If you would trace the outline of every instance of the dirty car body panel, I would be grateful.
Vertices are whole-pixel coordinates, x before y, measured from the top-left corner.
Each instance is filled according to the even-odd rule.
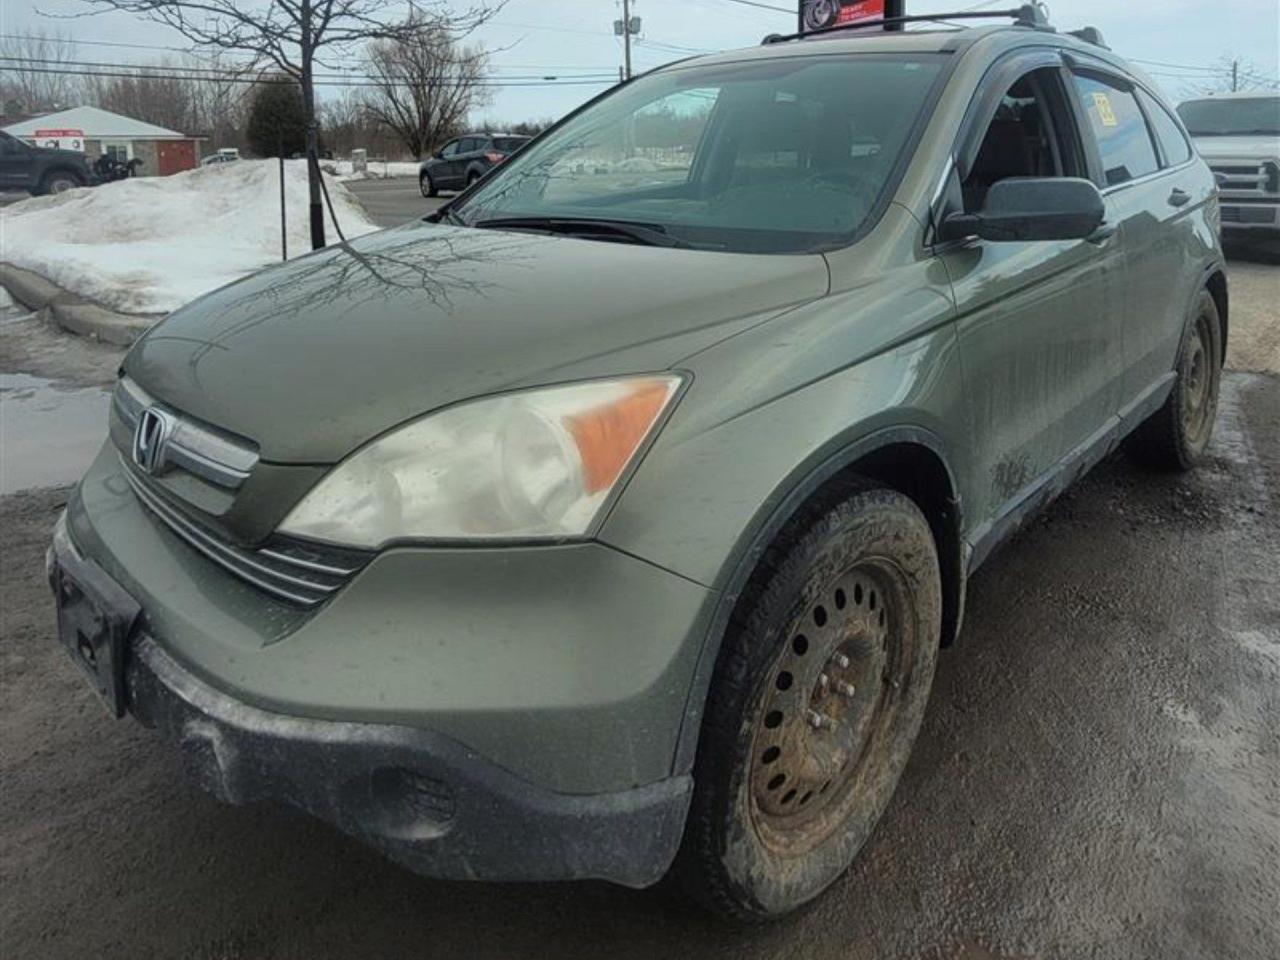
[[[139,605],[122,688],[133,713],[181,745],[198,779],[225,800],[282,799],[327,820],[426,874],[497,879],[598,877],[642,887],[666,871],[680,841],[704,700],[728,614],[770,538],[815,488],[879,454],[911,452],[936,470],[948,629],[958,630],[965,577],[1034,508],[1109,449],[1166,395],[1188,303],[1223,263],[1212,220],[1214,183],[1200,160],[1164,165],[1130,182],[1108,184],[1087,111],[1073,79],[1083,65],[1147,88],[1118,58],[1069,37],[1020,28],[783,43],[674,65],[603,97],[518,153],[441,217],[346,243],[239,281],[180,310],[142,338],[125,360],[108,442],[73,496],[50,556],[53,577],[70,555],[97,566]],[[548,389],[649,377],[672,388],[577,534],[489,537],[410,535],[354,544],[295,533],[298,511],[343,470],[404,431]],[[785,86],[769,100],[767,137],[738,140],[739,162],[717,160],[718,127],[750,112],[750,90],[709,111],[687,169],[633,164],[612,169],[633,209],[696,210],[703,219],[682,234],[678,222],[604,223],[563,214],[485,228],[482,217],[505,213],[558,133],[650,88],[702,99],[742,79]],[[1042,150],[1035,173],[1091,179],[1104,194],[1108,229],[1089,239],[995,243],[975,236],[943,239],[939,225],[983,192],[981,151],[993,123],[1015,119]],[[915,110],[872,142],[852,135],[834,152],[783,149],[804,131],[803,95],[784,92],[789,71],[873,60],[925,72]],[[778,193],[816,224],[846,183],[830,162],[875,172],[881,191],[856,197],[863,215],[824,231],[761,229],[748,215]],[[699,193],[720,170],[743,205],[726,211]],[[573,210],[602,209],[607,197],[578,195]],[[1175,188],[1190,195],[1176,210],[1165,202]],[[155,437],[173,447],[157,461]]]

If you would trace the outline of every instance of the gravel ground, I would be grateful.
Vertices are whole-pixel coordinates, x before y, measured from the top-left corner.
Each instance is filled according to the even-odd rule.
[[[965,634],[943,657],[923,731],[894,802],[850,874],[811,910],[773,927],[742,931],[712,921],[658,889],[639,893],[599,884],[509,885],[446,883],[417,878],[316,822],[276,807],[226,808],[185,783],[177,756],[131,721],[110,722],[56,643],[41,556],[66,489],[42,489],[0,498],[0,955],[7,957],[292,958],[425,956],[497,958],[860,958],[1234,958],[1280,958],[1280,379],[1273,374],[1234,373],[1226,378],[1220,420],[1207,465],[1187,477],[1152,476],[1115,457],[1103,464],[990,561],[973,582]],[[1233,367],[1275,370],[1280,270],[1233,263]],[[25,335],[20,350],[6,327],[0,370],[55,375],[59,343]],[[107,357],[65,346],[69,379],[91,384],[105,375]]]

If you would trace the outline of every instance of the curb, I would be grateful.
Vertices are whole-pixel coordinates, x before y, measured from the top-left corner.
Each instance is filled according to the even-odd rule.
[[[46,311],[56,325],[74,334],[120,346],[129,346],[161,318],[157,315],[126,314],[114,311],[65,289],[34,272],[0,261],[0,283],[17,302],[34,311]]]

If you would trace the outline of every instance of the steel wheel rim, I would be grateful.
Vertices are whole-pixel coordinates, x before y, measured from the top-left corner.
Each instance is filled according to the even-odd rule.
[[[1201,317],[1197,320],[1196,333],[1191,342],[1186,364],[1186,384],[1183,394],[1183,426],[1188,439],[1194,443],[1199,440],[1209,419],[1212,403],[1212,389],[1214,374],[1212,367],[1212,341],[1207,318]]]
[[[797,853],[810,849],[828,838],[843,821],[871,767],[872,747],[890,729],[905,679],[903,675],[908,634],[909,589],[900,568],[885,558],[864,559],[834,578],[792,622],[781,651],[762,681],[763,697],[751,743],[748,784],[752,822],[763,843],[779,852]]]

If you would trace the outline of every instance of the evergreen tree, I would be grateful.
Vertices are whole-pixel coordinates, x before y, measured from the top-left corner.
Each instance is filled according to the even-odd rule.
[[[306,117],[300,89],[295,83],[287,82],[281,77],[271,77],[272,82],[264,83],[256,87],[248,121],[247,138],[250,147],[255,154],[261,157],[304,155],[306,148]]]

